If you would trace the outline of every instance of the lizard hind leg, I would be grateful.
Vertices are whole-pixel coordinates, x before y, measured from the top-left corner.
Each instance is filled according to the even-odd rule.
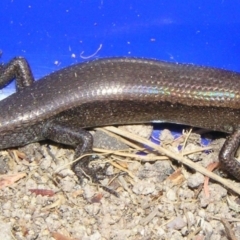
[[[64,123],[60,123],[57,121],[48,122],[44,128],[43,135],[44,138],[63,144],[75,147],[75,154],[74,159],[76,159],[83,155],[88,153],[92,153],[93,138],[91,134],[86,130],[77,128],[72,125]],[[89,164],[93,159],[92,156],[86,156],[72,164],[72,168],[74,172],[80,181],[81,182],[85,177],[89,177],[93,183],[100,184],[100,180],[104,179],[106,176],[106,170],[108,166],[103,167],[90,167]],[[106,187],[102,186],[104,190],[116,196],[118,195],[112,190]]]

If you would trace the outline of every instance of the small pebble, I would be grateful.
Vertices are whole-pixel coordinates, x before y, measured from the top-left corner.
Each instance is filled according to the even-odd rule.
[[[201,174],[197,172],[193,174],[187,179],[187,182],[188,186],[192,188],[196,188],[200,186],[202,183],[203,185],[204,180],[204,176]]]

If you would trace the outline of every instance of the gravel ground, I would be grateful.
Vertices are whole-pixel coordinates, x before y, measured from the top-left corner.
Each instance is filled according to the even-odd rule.
[[[44,239],[53,239],[62,240],[69,239],[89,240],[112,239],[120,240],[125,239],[169,239],[173,240],[188,239],[199,240],[240,239],[240,209],[238,196],[212,180],[203,188],[205,178],[202,174],[162,157],[156,153],[148,150],[146,155],[137,155],[136,159],[131,155],[136,154],[129,151],[128,143],[116,139],[101,131],[97,131],[94,135],[94,149],[105,148],[113,150],[122,149],[126,155],[117,154],[99,155],[94,164],[104,165],[106,161],[111,162],[107,172],[109,176],[102,181],[102,185],[107,186],[119,194],[118,198],[87,180],[81,186],[71,169],[70,165],[74,153],[72,149],[50,143],[35,143],[16,150],[1,151],[1,161],[0,207],[2,212],[0,220],[0,239]],[[172,151],[179,151],[179,146],[184,145],[184,151],[193,151],[202,147],[200,137],[197,133],[185,134],[175,140],[168,130],[164,130],[160,137],[163,146]],[[210,145],[212,150],[196,152],[188,155],[189,159],[205,167],[218,161],[218,152],[225,139],[216,139]],[[124,127],[125,129],[148,138],[151,134],[152,126]],[[123,171],[129,174],[112,175]],[[217,169],[217,174],[227,174]],[[240,186],[239,184],[232,181],[235,185]],[[142,156],[142,161],[138,160]]]

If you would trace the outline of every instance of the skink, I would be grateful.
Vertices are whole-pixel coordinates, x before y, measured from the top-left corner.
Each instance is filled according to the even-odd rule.
[[[229,133],[230,137],[226,141],[220,152],[219,159],[230,173],[240,180],[240,164],[234,157],[240,141],[240,73],[217,69],[184,64],[171,63],[145,59],[125,58],[109,58],[73,65],[50,74],[38,81],[34,82],[32,74],[28,64],[24,58],[19,57],[14,59],[5,65],[0,65],[0,88],[16,78],[17,92],[8,97],[0,102],[0,149],[22,146],[32,142],[48,139],[75,147],[75,158],[92,150],[92,135],[83,129],[96,126],[151,122],[157,121],[177,123]],[[72,166],[78,177],[82,177],[82,170],[97,178],[97,171],[89,168],[88,164],[89,158]]]

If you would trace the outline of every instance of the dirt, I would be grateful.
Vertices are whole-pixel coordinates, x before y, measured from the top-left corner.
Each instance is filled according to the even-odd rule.
[[[112,150],[120,149],[130,156],[116,154],[98,154],[95,163],[103,166],[107,160],[110,164],[107,172],[109,176],[102,181],[102,185],[107,186],[118,193],[118,198],[92,183],[87,178],[81,186],[71,169],[71,163],[74,154],[73,150],[60,145],[55,145],[49,142],[31,144],[25,147],[1,152],[1,163],[0,206],[2,214],[0,220],[0,239],[25,239],[29,240],[38,239],[77,239],[82,240],[119,239],[172,239],[191,239],[195,240],[208,239],[214,240],[221,239],[240,239],[240,214],[239,197],[217,182],[210,180],[208,184],[204,186],[205,177],[201,173],[185,167],[173,160],[163,159],[157,152],[146,149],[144,155],[137,154],[132,145],[130,152],[128,143],[117,139],[113,139],[106,134],[96,133],[95,148],[105,147]],[[225,139],[214,140],[210,145],[212,150],[193,152],[202,146],[200,135],[193,133],[186,138],[187,134],[174,138],[169,130],[164,130],[159,138],[161,139],[161,145],[173,151],[182,151],[182,145],[185,151],[194,151],[186,157],[205,167],[218,161],[218,152]],[[148,131],[152,131],[151,127],[143,125],[143,131],[137,129],[134,133],[144,131],[144,136],[149,136]],[[218,169],[214,171],[221,175],[223,171]],[[129,174],[114,174],[124,171]],[[232,184],[238,184],[233,179]],[[231,233],[233,238],[228,238]],[[144,156],[142,160],[138,156]],[[136,159],[131,156],[137,155]]]

